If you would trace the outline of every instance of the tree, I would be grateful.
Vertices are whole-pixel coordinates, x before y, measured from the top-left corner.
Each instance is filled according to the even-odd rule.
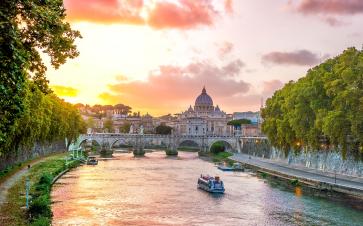
[[[53,67],[58,68],[60,65],[65,63],[67,58],[74,58],[79,54],[74,43],[75,39],[81,37],[79,32],[71,29],[70,24],[64,21],[65,15],[65,11],[62,0],[47,1],[21,0],[2,0],[0,6],[0,31],[1,35],[0,40],[0,91],[1,95],[0,100],[0,149],[3,149],[9,137],[11,137],[15,130],[15,122],[27,109],[24,100],[27,94],[28,78],[32,79],[35,86],[43,93],[50,93],[51,91],[48,86],[48,82],[45,77],[46,68],[39,53],[41,51],[49,56]]]
[[[124,123],[119,129],[121,133],[129,133],[131,125],[130,123]]]
[[[108,132],[113,132],[113,120],[111,118],[107,118],[104,122],[103,128],[104,127],[107,131]]]
[[[127,106],[123,104],[116,104],[118,105],[114,105],[114,109],[119,111],[120,113],[124,115],[129,115],[127,114],[131,113],[131,107]]]
[[[93,117],[89,117],[86,122],[87,127],[90,128],[95,128],[96,124],[96,123]]]
[[[162,134],[164,135],[171,134],[172,128],[172,127],[162,124],[158,126],[155,129],[156,134]]]
[[[267,135],[274,146],[288,150],[291,148],[300,149],[305,146],[311,149],[319,149],[326,144],[333,145],[342,151],[344,157],[348,148],[356,154],[363,153],[363,50],[360,51],[354,48],[347,48],[342,54],[319,65],[309,70],[306,76],[295,82],[290,82],[281,89],[275,92],[273,96],[266,101],[266,107],[262,110],[261,114],[264,119],[262,126],[262,131]]]
[[[232,120],[227,123],[227,125],[231,125],[235,127],[235,128],[237,127],[241,127],[241,125],[251,124],[252,123],[251,120],[247,119],[235,119],[237,120]]]
[[[225,150],[225,146],[223,142],[222,141],[218,141],[214,143],[213,143],[210,150],[212,153],[217,154],[220,152],[224,152]]]

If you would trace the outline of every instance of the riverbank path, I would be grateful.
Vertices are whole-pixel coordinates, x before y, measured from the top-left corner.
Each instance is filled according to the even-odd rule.
[[[296,166],[290,165],[286,163],[275,161],[268,159],[252,156],[245,154],[235,154],[229,158],[242,163],[243,163],[257,167],[263,169],[287,175],[293,177],[297,178],[306,179],[313,181],[321,182],[333,185],[336,185],[347,188],[351,188],[359,190],[363,193],[363,177],[354,177],[340,174],[336,174],[328,172],[324,172],[316,169],[313,169],[301,166]]]
[[[16,183],[18,181],[28,172],[28,168],[26,164],[25,166],[20,169],[14,174],[1,183],[0,184],[0,207],[6,202],[8,194],[8,190],[13,187]],[[46,160],[55,156],[59,155],[58,152],[57,154],[53,154],[43,157],[39,159],[36,159],[28,163],[29,165],[33,166],[39,163],[46,161]]]

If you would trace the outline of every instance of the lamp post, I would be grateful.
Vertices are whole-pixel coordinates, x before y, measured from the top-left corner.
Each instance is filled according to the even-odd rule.
[[[28,175],[27,175],[25,184],[26,192],[26,209],[29,209],[29,196],[30,184],[30,180]],[[28,165],[28,172],[29,174],[30,166],[30,165]]]

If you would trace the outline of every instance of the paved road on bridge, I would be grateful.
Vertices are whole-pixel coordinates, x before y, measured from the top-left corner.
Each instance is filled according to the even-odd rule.
[[[336,176],[336,182],[334,173],[325,172],[318,170],[305,167],[295,166],[289,165],[286,163],[274,161],[269,159],[261,158],[244,154],[233,154],[235,155],[229,158],[233,159],[233,160],[252,165],[256,166],[260,168],[272,171],[279,172],[283,174],[298,178],[304,178],[315,181],[323,182],[334,185],[337,185],[349,188],[354,188],[359,190],[363,192],[363,178],[359,177],[354,177],[338,174]]]

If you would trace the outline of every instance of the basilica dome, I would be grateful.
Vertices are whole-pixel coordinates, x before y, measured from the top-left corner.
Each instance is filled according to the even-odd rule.
[[[196,98],[195,102],[195,106],[206,106],[211,107],[213,106],[213,102],[212,98],[208,95],[205,88],[203,88],[202,93]]]

